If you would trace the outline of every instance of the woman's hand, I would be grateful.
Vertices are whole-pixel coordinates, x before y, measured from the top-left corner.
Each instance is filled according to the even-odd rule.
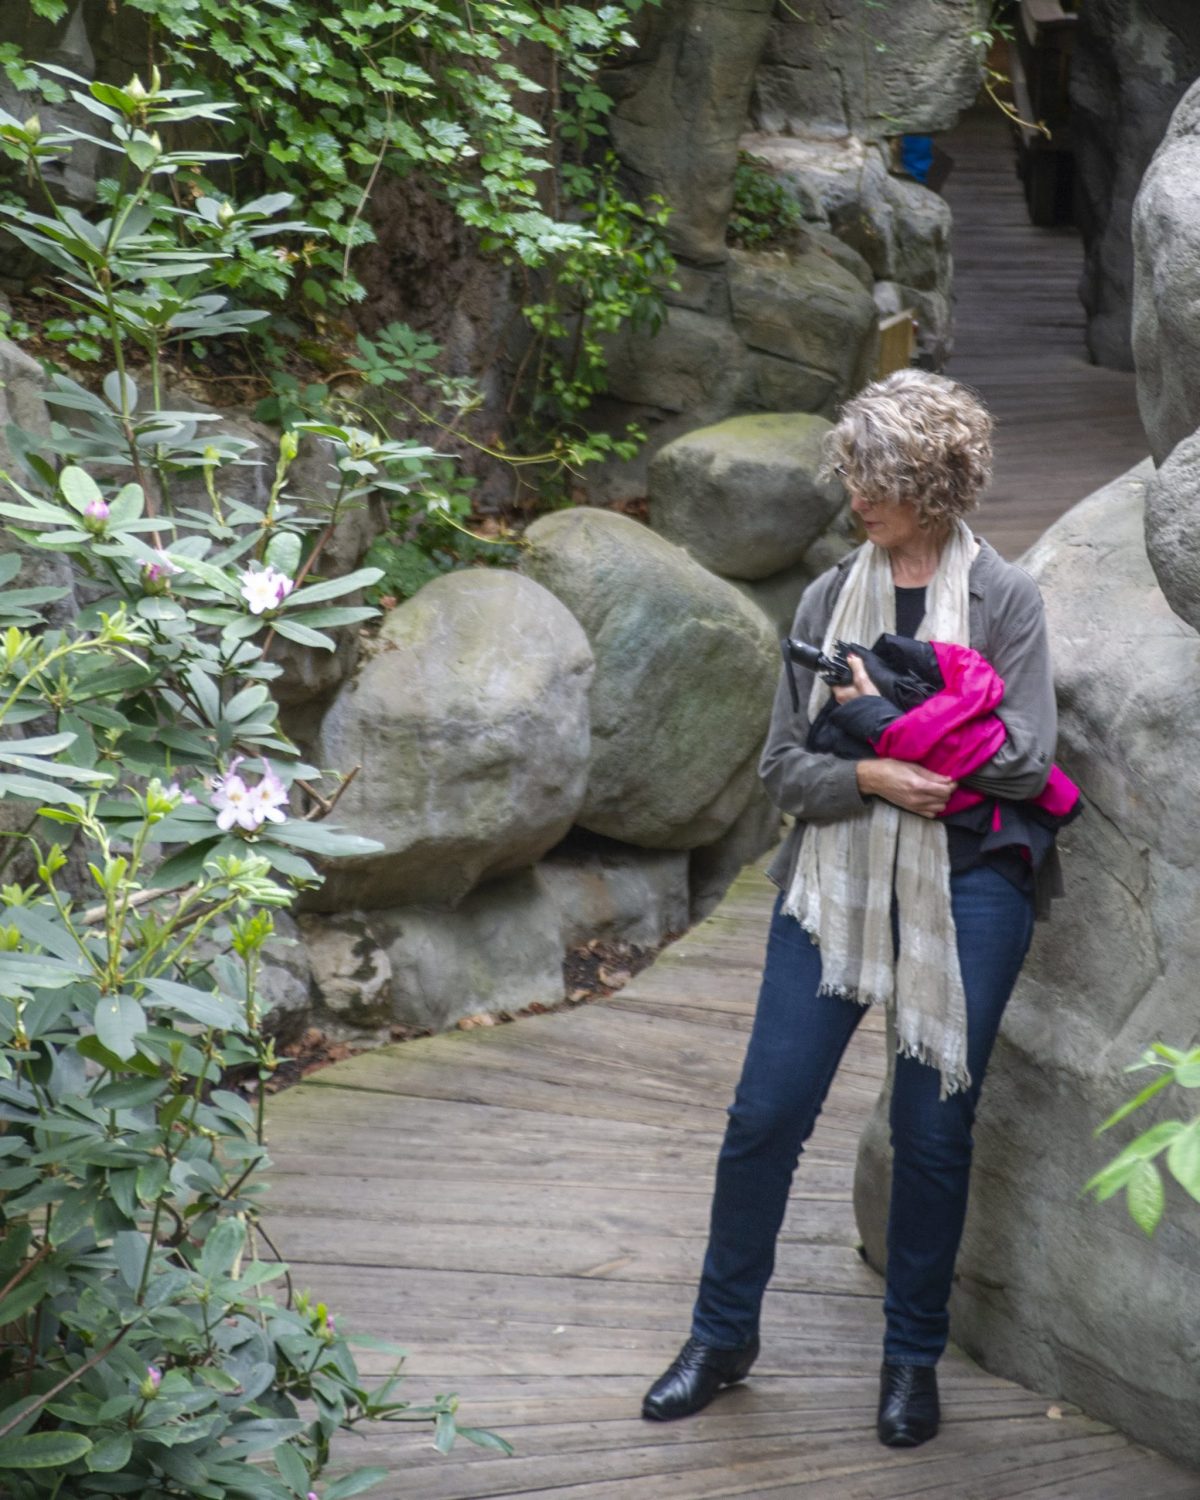
[[[954,780],[909,762],[885,758],[860,761],[855,764],[859,789],[865,795],[878,795],[900,807],[924,817],[933,818],[941,814],[957,784]]]
[[[851,685],[840,686],[832,688],[832,695],[839,704],[843,704],[861,696],[880,696],[879,690],[870,678],[860,657],[851,654],[847,659],[852,673],[853,681]]]

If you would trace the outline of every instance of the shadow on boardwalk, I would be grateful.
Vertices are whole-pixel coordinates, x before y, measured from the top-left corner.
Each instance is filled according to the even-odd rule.
[[[942,1364],[946,1423],[937,1441],[913,1453],[892,1453],[876,1444],[872,1429],[881,1333],[881,1281],[860,1262],[850,1200],[856,1140],[884,1074],[883,1033],[872,1014],[852,1043],[797,1178],[764,1316],[762,1357],[750,1380],[687,1422],[659,1426],[639,1420],[640,1394],[685,1336],[705,1235],[713,1165],[755,1000],[773,887],[753,869],[742,876],[718,911],[610,1000],[494,1028],[449,1033],[349,1059],[276,1098],[271,1105],[271,1151],[277,1163],[270,1228],[300,1283],[319,1289],[350,1325],[406,1346],[412,1400],[442,1389],[461,1392],[464,1421],[502,1431],[518,1449],[509,1460],[463,1445],[441,1459],[423,1429],[392,1428],[338,1448],[342,1463],[382,1462],[395,1470],[379,1499],[695,1500],[756,1494],[819,1500],[1067,1500],[1153,1500],[1200,1496],[1200,1481],[1068,1407],[1060,1420],[1047,1417],[1048,1399],[989,1375],[953,1351]]]

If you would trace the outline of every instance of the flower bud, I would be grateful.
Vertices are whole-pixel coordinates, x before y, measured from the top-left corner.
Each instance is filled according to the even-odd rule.
[[[27,134],[35,140],[39,139],[42,133],[40,118],[36,113],[28,117],[24,123],[23,128]]]
[[[85,527],[90,531],[98,533],[103,531],[110,515],[110,509],[107,503],[101,498],[96,498],[88,502],[83,511],[83,515]]]
[[[280,439],[280,454],[283,460],[289,463],[295,459],[298,453],[299,441],[297,435],[290,430],[283,433]]]
[[[135,74],[131,79],[124,91],[132,98],[139,103],[148,97],[147,92],[139,77]]]
[[[236,216],[233,206],[227,201],[222,204],[218,210],[217,217],[219,223],[222,227],[226,227],[233,222]]]

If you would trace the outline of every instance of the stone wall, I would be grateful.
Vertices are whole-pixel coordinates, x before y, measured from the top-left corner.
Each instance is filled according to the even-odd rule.
[[[1131,209],[1143,175],[1183,92],[1200,74],[1200,11],[1191,0],[1088,0],[1080,9],[1070,83],[1073,141],[1077,173],[1077,215],[1085,246],[1085,263],[1079,291],[1087,313],[1087,344],[1092,357],[1099,364],[1125,370],[1134,368],[1131,333],[1134,257],[1131,236]]]
[[[986,23],[991,7],[986,0],[908,0],[903,4],[867,6],[860,0],[807,0],[802,6],[777,5],[755,81],[753,116],[760,130],[795,134],[852,134],[869,139],[950,129],[960,113],[972,103],[979,88],[980,47],[970,35]]]

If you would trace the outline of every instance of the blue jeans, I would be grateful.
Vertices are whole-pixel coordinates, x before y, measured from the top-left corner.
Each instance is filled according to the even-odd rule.
[[[693,1321],[693,1335],[714,1347],[737,1348],[757,1334],[761,1300],[773,1268],[776,1242],[798,1158],[810,1135],[842,1055],[864,1012],[855,1002],[817,993],[821,974],[820,952],[796,920],[783,914],[781,896],[774,908],[756,1017],[718,1161],[708,1246]],[[894,1158],[887,1244],[884,1359],[897,1363],[933,1366],[945,1348],[949,1322],[947,1305],[967,1204],[974,1116],[982,1081],[1003,1012],[1032,938],[1033,901],[991,868],[979,867],[951,877],[952,903],[967,1010],[969,1088],[940,1101],[938,1070],[907,1057],[897,1057],[890,1120]]]

